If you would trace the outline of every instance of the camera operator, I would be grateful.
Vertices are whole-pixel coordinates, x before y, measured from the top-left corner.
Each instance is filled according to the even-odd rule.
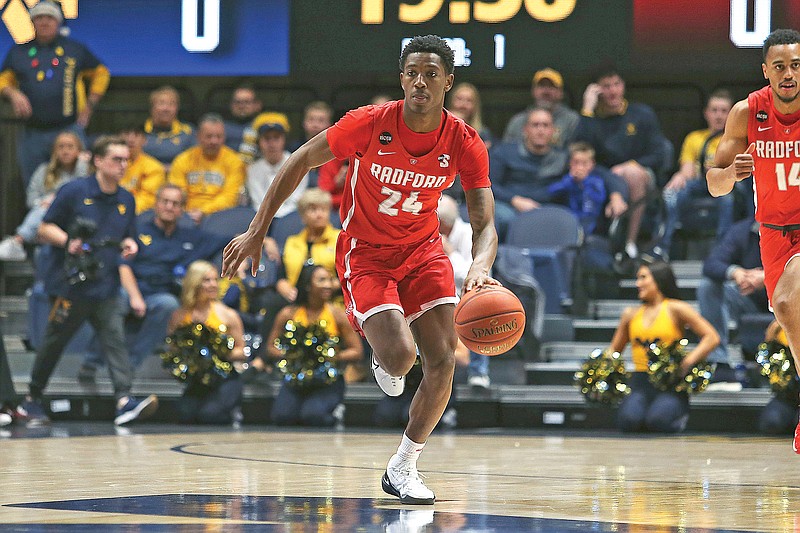
[[[199,259],[211,260],[229,242],[229,236],[212,234],[195,227],[182,227],[179,222],[184,213],[185,195],[182,189],[174,184],[165,184],[157,191],[152,220],[140,220],[137,225],[137,237],[138,253],[132,260],[127,260],[120,268],[120,276],[123,290],[122,312],[127,318],[130,359],[135,368],[140,366],[146,358],[162,345],[166,336],[167,325],[174,311],[180,306],[175,294],[179,294],[181,273],[193,261]],[[94,382],[96,368],[104,363],[103,353],[94,349],[93,342],[78,373],[79,382]]]
[[[49,423],[42,404],[42,395],[66,345],[82,324],[88,320],[96,331],[106,353],[116,399],[115,424],[120,425],[148,416],[157,409],[158,400],[154,395],[139,401],[130,395],[133,372],[125,342],[123,319],[118,301],[120,284],[119,267],[122,259],[132,258],[139,249],[133,237],[135,233],[135,202],[131,193],[119,186],[128,162],[129,151],[124,141],[117,137],[100,137],[92,149],[92,162],[96,174],[69,183],[60,188],[39,229],[38,236],[43,243],[53,245],[53,255],[46,274],[46,289],[51,298],[52,305],[43,341],[38,350],[32,371],[28,397],[24,405],[29,414],[29,425]]]

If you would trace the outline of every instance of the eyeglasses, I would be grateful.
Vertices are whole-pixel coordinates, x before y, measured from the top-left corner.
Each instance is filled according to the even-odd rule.
[[[128,162],[128,158],[119,156],[113,156],[115,157],[108,156],[107,159],[115,163],[120,164],[124,164]]]
[[[251,104],[255,103],[255,100],[249,99],[233,99],[232,102],[234,104]]]

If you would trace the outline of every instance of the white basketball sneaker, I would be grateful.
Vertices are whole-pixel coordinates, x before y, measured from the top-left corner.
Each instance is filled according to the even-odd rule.
[[[371,369],[377,383],[383,392],[389,396],[395,397],[400,396],[403,392],[405,384],[405,376],[392,376],[382,369],[373,354],[371,357]]]
[[[385,473],[382,478],[382,489],[388,494],[399,497],[401,503],[405,504],[422,505],[433,505],[435,501],[435,496],[433,492],[425,486],[417,470],[415,465],[405,462],[397,462],[395,455],[390,460]]]

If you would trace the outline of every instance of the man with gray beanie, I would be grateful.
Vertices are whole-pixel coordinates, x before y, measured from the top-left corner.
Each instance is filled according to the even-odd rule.
[[[55,138],[62,130],[73,130],[85,142],[84,128],[88,123],[94,108],[105,93],[110,79],[109,71],[86,46],[61,34],[63,16],[59,5],[49,0],[42,0],[29,10],[34,29],[34,38],[30,42],[15,45],[7,54],[0,70],[0,95],[10,101],[15,117],[26,120],[24,131],[18,138],[18,157],[22,178],[26,187],[34,171],[38,165],[49,160],[51,147]],[[85,79],[89,94],[79,94],[79,79]]]

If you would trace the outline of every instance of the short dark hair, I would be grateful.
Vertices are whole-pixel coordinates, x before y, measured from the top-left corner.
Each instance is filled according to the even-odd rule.
[[[444,39],[436,35],[414,36],[403,49],[401,53],[399,64],[401,72],[404,70],[408,56],[413,53],[430,53],[438,55],[442,60],[445,71],[448,75],[454,73],[455,61],[455,57],[453,51]]]
[[[105,135],[98,138],[92,146],[92,157],[105,157],[108,153],[109,146],[116,145],[127,146],[123,138],[117,136]]]
[[[602,79],[614,76],[618,76],[623,79],[623,77],[619,69],[616,64],[609,60],[606,60],[594,68],[591,79],[595,82],[597,82]]]
[[[764,42],[762,50],[762,58],[765,63],[766,59],[766,56],[770,47],[778,45],[800,44],[800,32],[793,29],[776,29],[768,35]]]
[[[132,121],[123,124],[118,130],[119,135],[131,132],[140,133],[138,134],[147,135],[144,127],[144,123],[140,121]]]
[[[641,266],[648,267],[656,285],[661,293],[667,298],[676,299],[680,299],[680,294],[674,273],[670,264],[662,260],[655,260],[651,262],[643,262]]]

